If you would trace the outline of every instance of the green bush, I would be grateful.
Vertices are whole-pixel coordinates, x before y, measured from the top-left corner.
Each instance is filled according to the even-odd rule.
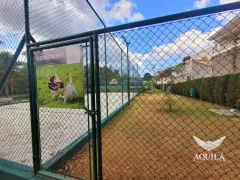
[[[199,94],[200,92],[199,91],[201,83],[201,79],[198,79],[190,81],[192,82],[192,88],[196,89],[195,90],[195,98],[199,98]]]
[[[205,100],[206,99],[205,96],[204,92],[205,84],[205,79],[202,79],[200,84],[199,93],[199,97],[201,100]]]
[[[154,80],[150,80],[144,83],[144,88],[145,86],[146,90],[150,90],[154,89]]]
[[[232,76],[228,76],[228,79],[226,83],[226,91],[224,95],[226,103],[226,106],[230,107],[234,107],[237,102],[239,99],[237,97],[237,92],[236,90],[238,86],[239,88],[240,82],[239,84],[240,78],[239,78],[240,76],[238,75],[230,75]]]
[[[214,84],[216,80],[216,77],[211,77],[213,78],[208,78],[208,84],[207,82],[208,89],[209,90],[204,93],[208,93],[208,101],[214,103],[214,97],[213,92],[214,88]]]
[[[236,105],[240,99],[240,75],[237,75],[237,79],[235,92],[235,96],[236,100],[235,98]]]
[[[225,75],[226,76],[221,76],[217,77],[215,83],[214,82],[214,87],[213,92],[214,102],[221,105],[225,105],[225,99],[224,95],[225,91],[225,84],[227,80],[227,76]]]
[[[210,78],[205,78],[201,80],[201,82],[199,86],[199,97],[200,99],[205,101],[214,102],[213,91],[214,87],[214,83],[216,79],[215,77],[210,77],[212,78],[208,77]]]
[[[234,107],[236,104],[240,99],[240,75],[238,74],[233,74],[231,75],[227,75],[216,77],[211,77],[192,80],[175,84],[172,85],[172,92],[175,94],[181,95],[189,97],[190,95],[190,88],[194,88],[195,90],[195,98],[225,106],[232,107]]]

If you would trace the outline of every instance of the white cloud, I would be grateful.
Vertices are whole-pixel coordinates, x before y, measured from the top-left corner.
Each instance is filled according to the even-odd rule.
[[[225,12],[217,14],[216,17],[217,20],[221,20],[225,21],[225,23],[229,22],[230,21],[234,18],[239,15],[240,11],[238,10],[235,11]]]
[[[143,62],[147,60],[150,61],[160,61],[172,59],[186,56],[194,54],[206,49],[212,46],[212,42],[211,42],[207,39],[212,35],[218,30],[221,28],[219,27],[214,29],[213,28],[210,32],[202,33],[201,31],[194,29],[187,31],[179,36],[173,43],[163,44],[165,45],[157,46],[152,48],[151,52],[144,54],[133,54],[133,59],[136,58],[143,64]]]
[[[64,1],[62,0],[54,0],[50,1],[42,0],[37,0],[33,1],[30,1],[30,23],[31,32],[36,36],[49,39],[66,36],[96,29],[103,27],[98,19],[94,13],[85,1],[73,0]]]
[[[205,8],[210,2],[210,0],[196,0],[194,3],[194,8],[200,9],[201,8]]]
[[[117,2],[113,3],[110,2],[110,0],[90,0],[91,3],[94,8],[100,16],[105,21],[107,25],[112,25],[117,22],[124,23],[128,22],[137,21],[144,19],[144,16],[138,11],[137,10],[137,6],[133,1],[129,0],[118,0]]]
[[[45,0],[29,0],[30,22],[30,30],[33,36],[39,40],[51,39],[70,35],[96,29],[103,27],[100,23],[99,19],[96,16],[85,1],[73,0],[63,1],[65,0],[53,0],[49,1]],[[24,4],[22,0],[8,0],[0,6],[1,15],[0,18],[0,34],[5,35],[8,33],[12,33],[21,35],[24,34]]]
[[[136,12],[136,14],[135,12],[129,20],[132,21],[137,21],[145,19],[144,18],[144,17],[140,12]]]
[[[30,13],[30,29],[31,33],[37,41],[67,36],[79,33],[101,28],[103,27],[98,18],[90,8],[86,1],[72,0],[65,1],[63,0],[32,0],[29,1]],[[137,11],[137,7],[136,4],[129,0],[119,0],[114,3],[110,3],[110,0],[91,0],[92,4],[107,23],[122,22],[122,23],[139,20],[143,19],[143,15]],[[5,40],[13,34],[21,36],[24,34],[25,23],[24,16],[24,4],[22,0],[4,0],[0,8],[1,15],[0,18],[0,35],[5,36]],[[14,44],[20,43],[16,41],[14,43],[9,41],[4,44],[13,44],[7,48],[14,48]]]
[[[144,74],[146,70],[146,72],[151,72],[153,73],[158,72],[163,64],[167,64],[169,66],[173,65],[180,62],[185,56],[196,54],[213,46],[213,42],[212,42],[207,39],[222,27],[217,27],[219,28],[215,28],[208,32],[202,32],[198,30],[194,29],[189,30],[179,35],[173,42],[157,46],[147,46],[153,42],[148,42],[145,45],[144,41],[137,47],[140,49],[144,49],[148,50],[144,53],[137,52],[135,46],[130,46],[129,53],[129,58],[132,64],[138,65],[140,74]],[[120,70],[120,64],[121,60],[120,57],[121,50],[112,38],[109,35],[106,42],[107,48],[107,62],[108,67],[112,66],[115,70],[116,69]],[[99,54],[100,58],[100,62],[102,62],[101,66],[104,66],[104,50],[103,44],[104,46],[103,38],[100,38],[99,45],[101,45]],[[114,36],[117,42],[126,55],[127,48],[123,40]],[[123,59],[123,69],[126,73],[126,56]],[[131,30],[131,32],[136,31],[137,34],[138,29],[134,30]]]
[[[225,20],[223,21],[228,22],[230,21],[235,17],[238,15],[239,15],[240,11],[238,10],[233,11],[220,13],[217,15],[216,14],[216,19],[219,20]],[[240,1],[240,0],[219,0],[219,4],[221,5],[231,3]]]
[[[219,3],[222,4],[226,4],[240,1],[240,0],[220,0]]]

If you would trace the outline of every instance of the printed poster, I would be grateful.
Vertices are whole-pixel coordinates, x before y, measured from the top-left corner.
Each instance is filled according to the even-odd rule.
[[[37,83],[38,103],[39,107],[57,108],[84,109],[84,86],[83,63],[83,51],[81,45],[73,45],[75,46],[70,46],[40,51],[35,53],[36,73]]]

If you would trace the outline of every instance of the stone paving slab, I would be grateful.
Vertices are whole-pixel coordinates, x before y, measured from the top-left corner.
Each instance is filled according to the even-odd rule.
[[[210,111],[221,115],[234,116],[235,115],[236,116],[240,116],[240,112],[233,112],[229,110],[231,109],[209,109]]]

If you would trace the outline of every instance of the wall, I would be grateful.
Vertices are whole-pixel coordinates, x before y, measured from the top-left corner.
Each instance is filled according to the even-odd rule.
[[[238,47],[239,48],[234,48],[230,50],[215,56],[212,58],[213,72],[212,76],[219,76],[229,74],[233,74],[240,73],[240,48]],[[234,61],[235,61],[236,68],[235,69],[233,65]]]
[[[208,65],[196,62],[197,61],[193,61],[192,63],[193,67],[192,65],[191,79],[196,79],[204,77],[211,77],[212,75],[212,66],[210,65]]]
[[[173,83],[175,84],[176,83],[188,81],[186,80],[190,78],[190,75],[188,74],[184,74],[176,77],[174,77],[174,79]]]

